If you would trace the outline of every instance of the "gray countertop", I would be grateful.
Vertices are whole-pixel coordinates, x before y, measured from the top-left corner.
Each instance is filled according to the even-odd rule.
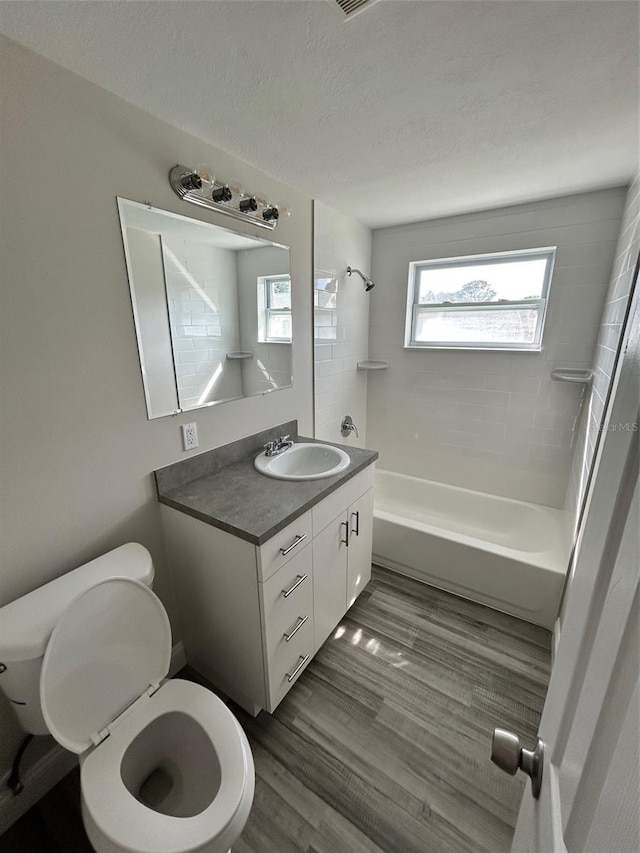
[[[290,523],[377,459],[378,452],[336,444],[350,456],[351,463],[344,472],[326,479],[302,481],[287,481],[270,478],[257,472],[253,464],[256,453],[171,489],[156,475],[158,498],[160,502],[242,538],[256,545],[261,545]],[[314,441],[300,436],[297,441]]]

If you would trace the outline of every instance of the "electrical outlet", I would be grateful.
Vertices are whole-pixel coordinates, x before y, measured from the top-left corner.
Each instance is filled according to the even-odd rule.
[[[184,451],[188,451],[193,450],[199,446],[197,430],[197,424],[193,422],[181,426]]]

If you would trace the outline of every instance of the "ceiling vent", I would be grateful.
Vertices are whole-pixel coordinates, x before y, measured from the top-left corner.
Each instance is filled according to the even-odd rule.
[[[333,5],[337,5],[345,16],[349,18],[354,16],[368,7],[374,4],[378,0],[328,0]]]

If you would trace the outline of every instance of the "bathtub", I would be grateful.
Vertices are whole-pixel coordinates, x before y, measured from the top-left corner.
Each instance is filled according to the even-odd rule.
[[[501,497],[378,469],[376,473],[373,544],[373,562],[453,593],[550,629],[555,622],[569,556],[568,514],[561,510]]]

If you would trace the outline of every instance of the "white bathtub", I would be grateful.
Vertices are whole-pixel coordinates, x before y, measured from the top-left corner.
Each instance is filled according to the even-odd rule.
[[[379,469],[376,474],[373,545],[373,562],[547,628],[552,628],[556,617],[569,555],[567,515],[564,511],[420,479]]]

